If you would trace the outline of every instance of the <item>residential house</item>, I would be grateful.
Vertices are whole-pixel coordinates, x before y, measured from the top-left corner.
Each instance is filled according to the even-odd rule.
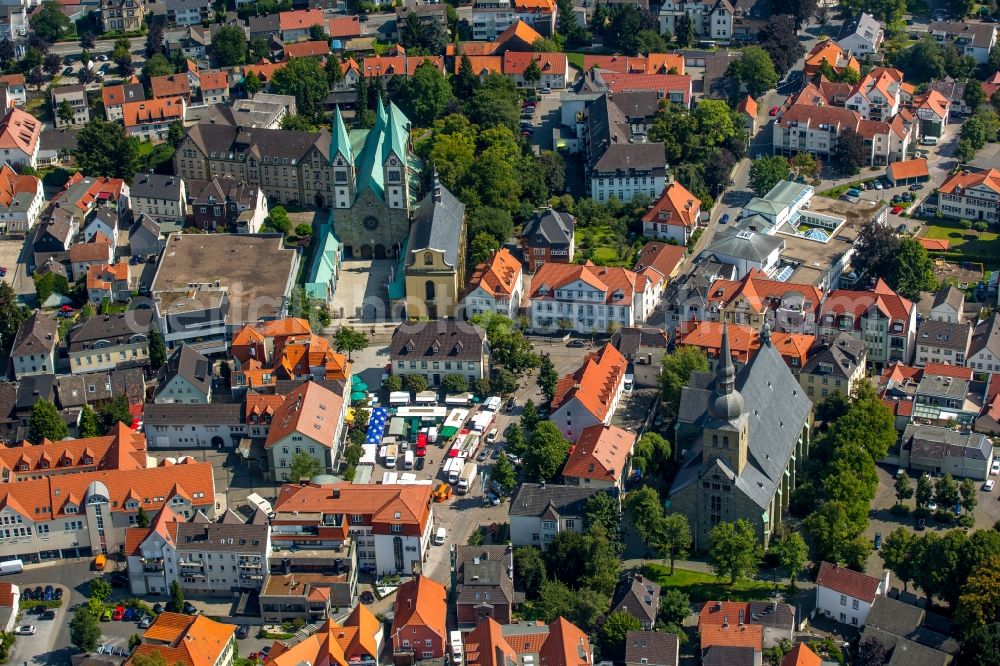
[[[212,4],[206,0],[165,0],[167,22],[179,26],[187,26],[199,24],[212,18]]]
[[[99,21],[102,32],[120,31],[125,32],[136,32],[141,29],[146,13],[145,0],[100,0],[99,11]]]
[[[88,300],[97,308],[104,303],[128,303],[131,299],[131,290],[129,284],[129,266],[123,259],[111,264],[92,264],[87,267],[86,285]]]
[[[596,493],[608,491],[593,487],[546,484],[522,483],[515,490],[508,505],[511,543],[515,546],[533,546],[545,548],[558,533],[568,530],[583,533],[586,517],[586,506],[588,499]]]
[[[200,511],[211,517],[215,516],[214,472],[211,464],[187,458],[177,463],[146,468],[143,464],[131,468],[44,475],[38,478],[7,484],[0,498],[0,520],[5,520],[4,543],[0,545],[0,554],[7,559],[19,558],[26,563],[68,557],[76,558],[99,553],[114,553],[124,546],[126,529],[136,524],[139,509],[152,513],[168,505],[178,515],[191,516]],[[41,460],[42,467],[54,465],[68,444],[61,442],[54,444],[51,461]]]
[[[0,169],[0,233],[14,237],[25,237],[38,220],[45,202],[45,198],[40,177],[28,175],[18,175],[10,165],[6,163]]]
[[[523,294],[523,274],[521,262],[506,248],[500,248],[490,259],[476,267],[471,277],[464,300],[466,317],[470,317],[486,312],[501,314],[513,320],[517,318]]]
[[[703,40],[719,41],[726,42],[733,38],[733,21],[736,3],[717,0],[666,0],[661,3],[658,15],[661,33],[669,31],[670,34],[677,34],[677,22],[683,15],[689,19],[695,36]]]
[[[549,88],[553,90],[567,88],[569,67],[567,56],[563,53],[541,53],[506,51],[502,57],[502,70],[504,75],[512,78],[518,87],[536,87]],[[534,61],[540,73],[540,78],[536,81],[526,81],[524,75]]]
[[[732,358],[727,325],[723,325],[722,347],[714,374],[695,372],[682,394],[675,438],[677,451],[686,451],[680,469],[670,489],[671,508],[685,515],[692,529],[695,550],[707,548],[710,529],[721,520],[749,520],[757,539],[766,547],[785,512],[796,481],[796,473],[808,455],[812,405],[768,336],[762,334],[760,350],[737,372]]]
[[[323,11],[318,9],[286,11],[279,12],[279,29],[282,42],[289,43],[309,38],[311,29],[316,25],[324,29],[326,23]]]
[[[54,210],[49,213],[36,228],[35,236],[32,242],[33,262],[37,266],[51,260],[64,261],[69,258],[68,252],[78,227],[71,216],[71,211]],[[106,251],[111,252],[110,243],[107,239],[103,239],[102,246]],[[82,246],[88,244],[76,244]]]
[[[56,205],[48,210],[47,215],[61,223],[66,222],[72,225],[74,237],[78,229],[82,229],[94,212],[103,207],[109,207],[117,213],[119,219],[128,219],[130,215],[130,189],[128,184],[120,179],[104,177],[85,177],[79,173],[74,173],[63,187],[63,191],[56,195],[53,201]]]
[[[102,233],[96,233],[89,242],[73,244],[69,249],[68,256],[73,282],[86,276],[92,266],[100,267],[112,264],[114,260],[114,248],[109,238]]]
[[[742,626],[760,627],[761,631],[761,639],[764,647],[774,647],[785,641],[793,641],[796,630],[796,608],[790,604],[767,601],[733,602],[709,601],[704,603],[699,611],[698,629],[703,633],[707,627],[725,627],[732,624],[737,629]]]
[[[610,344],[606,344],[602,349],[586,356],[582,365],[576,372],[559,378],[551,405],[550,418],[559,428],[565,437],[573,441],[590,426],[610,423],[623,394],[624,378],[628,363],[622,355]]]
[[[171,234],[158,264],[150,289],[158,326],[169,350],[185,342],[199,343],[199,350],[206,354],[226,351],[231,334],[247,323],[283,318],[297,268],[298,257],[294,250],[284,249],[281,237],[253,235],[216,234]]]
[[[9,634],[13,634],[18,617],[20,604],[21,593],[18,585],[11,583],[0,583],[0,629]]]
[[[954,286],[949,284],[935,293],[929,319],[940,322],[957,323],[961,322],[963,318],[965,299],[965,294]]]
[[[623,268],[595,266],[589,261],[583,264],[546,263],[541,266],[532,279],[532,290],[528,297],[530,326],[534,331],[551,332],[558,330],[570,330],[582,333],[604,332],[616,326],[632,326],[644,323],[655,308],[665,277],[650,271],[639,273]]]
[[[663,632],[640,630],[631,630],[626,633],[625,650],[625,666],[679,666],[679,639],[677,635],[669,632]]]
[[[124,368],[147,366],[149,362],[149,338],[151,330],[152,312],[148,309],[138,309],[114,315],[97,315],[78,321],[67,334],[67,348],[71,374],[82,374]]]
[[[642,217],[643,236],[674,242],[682,246],[687,245],[698,226],[701,213],[701,201],[676,180],[665,188],[659,198]]]
[[[138,173],[133,178],[131,187],[132,212],[137,215],[146,215],[156,220],[168,220],[183,222],[186,218],[187,210],[187,194],[185,182],[182,178],[175,176],[150,173]]]
[[[884,41],[884,31],[878,20],[870,14],[861,12],[843,23],[837,36],[836,43],[844,50],[854,55],[864,57],[878,53]]]
[[[210,181],[192,181],[189,196],[194,225],[200,229],[214,232],[221,229],[240,234],[254,234],[259,233],[269,212],[267,198],[261,189],[235,177],[231,173],[218,176],[213,176]]]
[[[418,374],[424,376],[431,386],[439,386],[442,378],[450,374],[465,375],[470,384],[487,375],[489,347],[485,332],[481,327],[451,320],[435,320],[406,323],[400,325],[394,330],[390,344],[389,353],[394,375]]]
[[[738,102],[736,110],[743,122],[743,126],[749,137],[753,137],[756,133],[758,129],[758,103],[751,95],[747,95]]]
[[[681,325],[675,332],[676,343],[697,348],[707,355],[711,369],[716,368],[723,357],[721,353],[724,328],[729,331],[731,355],[736,363],[746,363],[754,356],[763,344],[767,343],[774,347],[793,373],[797,373],[806,362],[809,351],[815,343],[815,336],[806,334],[795,334],[771,332],[766,325],[761,331],[742,324],[724,324],[708,321],[693,321]]]
[[[114,250],[117,246],[116,241],[119,229],[119,219],[117,214],[111,207],[100,207],[90,219],[86,221],[82,229],[82,239],[84,243],[89,243],[101,237],[105,240],[110,243]]]
[[[526,258],[528,272],[535,272],[545,263],[572,263],[575,249],[574,237],[575,231],[575,219],[571,215],[550,209],[546,209],[536,213],[523,224],[519,245]]]
[[[968,116],[971,112],[971,110],[964,100],[966,83],[947,76],[941,79],[934,79],[928,85],[928,89],[940,93],[947,101],[949,109],[950,115],[957,116]],[[987,100],[991,97],[993,91],[987,91]]]
[[[474,626],[488,618],[507,625],[513,621],[513,607],[515,603],[513,546],[508,545],[455,545],[456,574],[455,593],[456,619],[460,626]]]
[[[473,4],[471,21],[474,41],[497,41],[501,35],[519,21],[532,28],[544,37],[555,35],[558,9],[555,2],[551,0],[478,0]]]
[[[90,121],[90,115],[85,86],[81,85],[65,86],[53,88],[51,92],[53,122],[58,129],[86,124]],[[64,109],[68,109],[71,114],[67,113]]]
[[[55,372],[56,353],[59,341],[58,325],[55,320],[40,311],[36,311],[20,325],[14,338],[10,353],[15,377],[20,378],[26,376],[51,374]]]
[[[947,363],[961,366],[965,365],[972,338],[973,330],[971,325],[967,323],[942,321],[930,319],[922,322],[917,331],[914,364],[919,367],[929,363]]]
[[[809,350],[808,358],[799,371],[799,381],[809,398],[815,403],[822,401],[830,395],[838,393],[845,397],[850,396],[858,383],[864,381],[867,356],[865,341],[855,339],[843,332],[828,343],[820,343]]]
[[[236,654],[235,625],[217,622],[204,615],[196,615],[192,616],[169,612],[163,612],[155,617],[152,623],[142,635],[142,642],[133,649],[127,663],[131,664],[138,655],[150,656],[158,654],[169,663],[192,664],[211,664],[215,666],[232,666]]]
[[[204,28],[200,25],[192,25],[179,32],[171,32],[165,39],[166,52],[169,57],[173,57],[180,53],[185,57],[200,61],[206,59],[208,55],[208,48],[211,44],[211,30]]]
[[[826,562],[821,562],[816,582],[816,613],[851,626],[863,627],[876,597],[888,593],[888,571],[883,579],[877,578]]]
[[[846,70],[850,70],[860,74],[861,69],[858,60],[849,50],[845,50],[842,46],[832,39],[824,39],[816,44],[806,56],[804,66],[804,75],[807,80],[825,71],[824,62],[834,74],[840,74]]]
[[[949,100],[936,90],[929,90],[913,97],[911,103],[911,107],[916,113],[920,121],[920,136],[941,137],[950,117],[951,111],[951,104]]]
[[[402,584],[397,590],[391,632],[394,654],[409,653],[416,659],[440,659],[447,654],[448,638],[446,623],[447,609],[446,592],[443,586],[431,579],[418,574],[415,578]]]
[[[153,401],[158,404],[175,403],[194,404],[207,404],[212,402],[212,392],[214,375],[211,361],[200,353],[192,346],[184,344],[173,351],[159,371],[157,378],[157,390]]]
[[[750,326],[761,330],[766,324],[773,331],[784,333],[812,334],[816,332],[816,325],[823,299],[823,292],[814,286],[770,279],[760,270],[752,270],[738,281],[717,280],[712,283],[707,298],[708,316],[701,316],[693,309],[687,312],[685,321],[710,320]]]
[[[151,448],[167,449],[188,448],[207,448],[220,449],[236,445],[247,431],[243,419],[244,408],[242,404],[218,403],[207,404],[168,403],[164,404],[146,403],[142,412],[145,431]]]
[[[410,317],[455,317],[465,283],[466,227],[465,206],[434,176],[431,189],[414,212],[403,263],[406,313]],[[396,301],[399,293],[391,293],[389,297]]]
[[[5,88],[8,98],[12,100],[16,106],[23,108],[27,101],[26,84],[24,74],[8,74],[0,76],[0,88]]]
[[[203,104],[224,104],[230,102],[230,97],[229,74],[224,71],[206,71],[200,73],[200,80],[201,98]]]
[[[652,630],[656,624],[660,605],[660,585],[635,572],[623,575],[619,581],[612,604],[612,613],[621,611],[627,613],[638,620],[644,630]]]
[[[274,666],[297,666],[304,663],[315,664],[362,664],[369,666],[377,663],[383,649],[383,625],[364,604],[358,603],[342,624],[330,619],[325,620],[317,631],[294,645],[290,645],[276,640],[268,656],[268,663]]]
[[[897,69],[878,67],[867,73],[854,87],[844,103],[847,109],[858,112],[863,119],[868,120],[888,121],[899,112],[902,101],[912,93],[913,87],[903,83],[903,73]]]
[[[186,111],[186,103],[183,97],[163,97],[144,101],[127,103],[123,104],[123,120],[127,134],[149,141],[162,141],[168,138],[170,127],[177,122],[184,122]]]
[[[386,84],[394,77],[399,76],[409,77],[413,75],[418,67],[426,63],[430,63],[440,72],[444,75],[444,59],[440,56],[428,56],[422,55],[408,56],[401,45],[395,45],[386,55],[378,56],[366,56],[361,63],[361,74],[367,77],[380,76]]]
[[[898,650],[901,659],[916,660],[921,664],[930,663],[948,664],[957,657],[960,650],[960,643],[953,635],[953,625],[950,620],[898,599],[881,595],[876,598],[868,615],[861,640],[875,639],[892,655]]]
[[[286,62],[296,58],[310,57],[323,58],[331,52],[330,45],[326,40],[319,40],[315,41],[305,41],[284,45],[284,59]]]
[[[662,356],[668,346],[669,336],[667,332],[655,327],[623,327],[616,330],[611,339],[611,343],[630,362],[652,366],[659,368]],[[638,385],[643,385],[638,376],[636,380]]]
[[[977,377],[989,377],[995,372],[1000,373],[1000,318],[995,312],[975,326],[972,339],[969,348],[967,366],[972,369]]]
[[[98,406],[102,401],[114,399],[113,389],[108,372],[97,372],[88,374],[68,375],[60,375],[56,380],[57,408],[71,413],[75,410],[82,410],[84,405]]]
[[[129,230],[128,239],[128,247],[130,255],[144,257],[158,255],[164,246],[161,240],[161,227],[159,222],[150,216],[140,212],[135,217],[134,221]]]
[[[579,485],[603,488],[615,488],[622,492],[631,467],[631,457],[636,440],[636,435],[613,425],[598,424],[583,429],[571,450],[563,470],[563,480],[568,485]]]
[[[791,651],[785,654],[780,663],[780,666],[822,666],[823,660],[809,647],[807,643],[800,642],[795,644]]]
[[[588,635],[564,618],[560,617],[547,625],[540,623],[521,623],[501,625],[492,619],[485,619],[472,631],[463,636],[464,662],[470,666],[492,666],[497,664],[536,663],[545,663],[549,666],[584,666],[595,663]]]
[[[977,169],[969,167],[964,167],[946,179],[938,190],[939,204],[938,208],[945,217],[956,219],[965,219],[995,223],[1000,220],[998,213],[1000,206],[1000,169]]]
[[[937,427],[911,423],[904,431],[900,448],[899,464],[902,469],[913,470],[916,476],[922,473],[937,474],[949,474],[954,477],[985,481],[990,477],[990,468],[994,459],[992,440],[986,435],[981,433],[957,432],[949,427]]]
[[[341,44],[345,46],[348,40],[358,38],[362,36],[362,30],[359,16],[337,16],[328,20],[326,26],[328,36],[335,42],[340,39]],[[419,10],[429,9],[423,5],[419,5],[411,8],[419,14],[424,14]],[[309,0],[314,4],[318,2],[329,2],[332,0]]]
[[[318,461],[322,470],[332,470],[339,455],[345,429],[348,403],[343,397],[309,379],[286,396],[285,401],[276,411],[264,446],[269,458],[269,472],[274,480],[288,480],[288,475],[297,454],[306,453]]]
[[[13,165],[27,165],[35,169],[38,165],[39,139],[42,127],[41,123],[33,116],[19,109],[11,108],[6,113],[0,123],[0,155],[4,161]]]
[[[357,566],[352,569],[355,580],[358,568],[378,574],[408,574],[416,572],[430,548],[434,527],[434,512],[432,507],[430,486],[414,485],[336,483],[332,484],[299,483],[282,485],[274,507],[276,515],[272,519],[272,539],[276,548],[289,549],[307,543],[317,551],[329,551],[332,558],[350,560],[356,558]],[[343,555],[345,543],[351,552]]]
[[[672,245],[657,241],[649,241],[640,250],[632,269],[635,273],[645,276],[653,289],[653,302],[657,304],[662,297],[668,283],[672,282],[677,276],[681,264],[684,260],[686,253],[684,248],[678,245]]]
[[[147,527],[130,527],[126,532],[125,553],[131,590],[134,595],[169,594],[172,583],[177,582],[186,594],[217,594],[223,591],[238,592],[261,589],[264,579],[269,573],[268,557],[271,552],[270,528],[265,514],[259,510],[246,523],[229,508],[217,522],[210,522],[202,513],[186,520],[178,517],[169,507],[163,507]]]
[[[916,308],[913,302],[896,294],[880,277],[871,291],[835,290],[828,295],[821,308],[817,335],[823,339],[831,339],[841,332],[847,332],[856,339],[865,340],[867,347],[868,362],[880,367],[899,360],[907,364],[913,357],[916,345]]]
[[[178,73],[174,74],[152,77],[150,78],[150,88],[153,99],[162,99],[179,97],[183,98],[186,104],[190,104],[191,98],[191,81],[186,73]]]
[[[936,21],[930,23],[927,31],[935,40],[942,44],[949,43],[953,45],[961,55],[970,57],[979,64],[984,64],[988,62],[991,52],[997,41],[997,33],[996,26],[992,24],[971,21],[965,22],[948,22]]]
[[[318,381],[347,382],[351,373],[351,366],[346,357],[334,351],[326,338],[313,334],[308,322],[296,317],[245,325],[234,335],[231,345],[231,355],[238,367],[232,373],[232,390],[237,393],[249,390],[264,391],[275,388],[277,381],[288,380],[300,381],[311,378]]]

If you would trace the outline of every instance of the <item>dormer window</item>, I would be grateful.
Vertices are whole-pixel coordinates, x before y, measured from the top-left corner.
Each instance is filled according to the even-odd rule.
[[[440,346],[439,342],[436,340],[431,344],[431,349],[432,353],[437,354],[440,350]]]

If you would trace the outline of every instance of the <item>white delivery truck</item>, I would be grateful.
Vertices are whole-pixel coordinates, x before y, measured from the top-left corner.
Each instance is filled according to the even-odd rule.
[[[384,463],[386,467],[392,469],[396,467],[397,459],[398,454],[396,446],[387,446],[386,450]]]
[[[403,467],[405,470],[409,470],[413,469],[415,460],[414,451],[410,450],[407,450],[404,455],[404,460]]]
[[[477,464],[474,462],[467,462],[463,468],[459,477],[456,489],[457,494],[465,494],[469,492],[472,487],[473,482],[476,477],[478,470]]]
[[[455,484],[459,481],[464,465],[464,459],[456,458],[451,459],[452,465],[448,473],[448,482],[451,484]]]
[[[428,429],[428,441],[433,444],[437,443],[438,437],[438,428],[435,426],[433,426]]]
[[[17,574],[23,572],[23,563],[21,559],[14,559],[0,562],[0,575]]]
[[[463,661],[463,641],[461,632],[457,630],[450,632],[450,638],[451,658],[453,666],[460,666]]]
[[[274,515],[273,507],[270,503],[257,493],[252,493],[247,496],[247,502],[252,506],[264,512],[264,514],[270,517]]]

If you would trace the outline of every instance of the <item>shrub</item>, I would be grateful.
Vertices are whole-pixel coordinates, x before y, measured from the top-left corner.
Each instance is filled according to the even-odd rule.
[[[909,515],[910,511],[909,507],[905,505],[901,504],[895,504],[890,508],[890,512],[894,515],[899,516],[905,516]]]
[[[961,527],[971,529],[975,526],[975,520],[973,516],[966,513],[957,519],[957,524]]]
[[[953,523],[955,516],[948,510],[940,509],[934,513],[934,520],[938,522],[945,523]]]

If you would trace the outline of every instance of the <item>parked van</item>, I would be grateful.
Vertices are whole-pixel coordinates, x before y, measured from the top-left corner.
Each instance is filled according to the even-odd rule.
[[[23,572],[23,562],[19,559],[14,559],[0,562],[0,575],[17,574]]]
[[[409,470],[413,469],[414,465],[414,453],[411,449],[405,452],[403,466],[404,470]]]
[[[925,136],[920,139],[920,143],[923,145],[936,146],[938,143],[938,137],[932,136]]]
[[[438,527],[435,533],[434,540],[434,544],[439,546],[444,544],[446,537],[446,529],[443,527]]]
[[[463,660],[463,643],[462,636],[460,631],[455,630],[450,632],[451,661],[454,666],[459,666]]]

